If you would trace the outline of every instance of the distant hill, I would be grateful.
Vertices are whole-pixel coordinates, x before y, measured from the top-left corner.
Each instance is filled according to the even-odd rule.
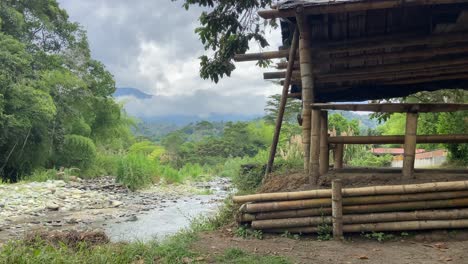
[[[201,121],[216,122],[228,122],[233,121],[231,122],[242,121],[249,121],[262,117],[257,115],[248,115],[226,114],[211,114],[211,115],[204,117],[197,116],[193,115],[177,115],[155,116],[147,116],[149,117],[142,116],[138,116],[143,122],[153,124],[170,124],[178,126],[183,126],[187,125],[191,123],[196,123]]]
[[[333,113],[338,113],[342,115],[344,117],[349,120],[355,119],[359,120],[362,126],[366,128],[375,129],[378,125],[378,124],[377,120],[373,119],[371,119],[369,114],[363,114],[365,115],[354,113],[356,112],[344,111],[330,111]]]
[[[114,94],[112,95],[115,97],[132,96],[139,99],[149,99],[153,97],[152,95],[145,93],[138,89],[134,88],[125,87],[123,88],[117,88]]]

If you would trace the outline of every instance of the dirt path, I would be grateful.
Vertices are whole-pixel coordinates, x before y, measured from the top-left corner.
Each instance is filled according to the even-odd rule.
[[[219,254],[230,248],[238,248],[253,253],[263,255],[277,255],[285,257],[294,263],[308,263],[315,264],[324,263],[351,264],[356,263],[417,264],[449,263],[464,264],[468,263],[468,241],[420,242],[414,240],[386,242],[381,243],[363,239],[353,239],[353,241],[340,242],[328,241],[321,242],[311,238],[302,238],[298,240],[280,237],[267,237],[262,240],[254,239],[245,239],[234,237],[223,232],[218,231],[216,232],[205,233],[201,235],[201,240],[194,245],[194,250],[203,252],[209,256],[213,256]]]

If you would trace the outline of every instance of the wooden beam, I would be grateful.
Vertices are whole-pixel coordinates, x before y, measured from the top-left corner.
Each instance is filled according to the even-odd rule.
[[[343,167],[344,148],[344,144],[338,144],[335,146],[334,153],[334,169],[342,169]]]
[[[343,240],[343,209],[342,188],[342,184],[341,180],[337,179],[332,181],[332,220],[333,236],[335,240],[339,241]]]
[[[456,104],[434,103],[396,103],[374,104],[328,104],[316,103],[311,105],[312,109],[323,110],[331,110],[354,111],[379,112],[392,113],[419,112],[448,112],[463,111],[468,110],[468,104]]]
[[[442,60],[424,62],[418,62],[398,64],[380,65],[372,65],[361,67],[357,67],[345,69],[338,71],[333,71],[323,74],[318,68],[313,71],[316,75],[316,83],[323,83],[347,82],[356,81],[380,81],[386,84],[404,84],[419,83],[437,80],[466,79],[468,62],[468,58],[462,58],[458,59]],[[282,71],[279,72],[265,72],[263,79],[278,79],[285,78],[286,72]],[[293,71],[293,79],[299,79],[300,75],[298,71]]]
[[[444,74],[430,77],[422,78],[415,78],[417,79],[408,78],[404,80],[400,80],[389,82],[385,82],[385,85],[401,85],[423,83],[440,81],[447,80],[464,80],[464,79],[468,80],[468,73],[464,72],[466,73],[462,73]],[[466,68],[462,68],[461,70],[466,70]]]
[[[385,64],[385,61],[397,59],[428,59],[436,56],[457,54],[462,53],[468,52],[468,46],[464,45],[465,46],[446,47],[442,47],[423,49],[414,51],[407,51],[385,52],[370,54],[363,54],[340,57],[332,58],[328,56],[321,56],[316,58],[320,63],[329,64],[359,64],[364,63],[368,61],[377,61],[381,64]],[[278,69],[284,69],[287,67],[282,63],[278,63]]]
[[[404,149],[403,165],[402,172],[404,179],[412,179],[414,175],[414,166],[416,150],[416,139],[417,129],[418,113],[407,112],[405,136]]]
[[[331,144],[403,144],[405,136],[401,135],[397,135],[393,136],[334,136],[328,137],[328,143]],[[417,135],[416,140],[417,144],[436,143],[468,143],[468,134],[457,134],[455,135]]]
[[[285,110],[286,105],[287,101],[290,83],[292,75],[295,58],[295,54],[298,46],[299,38],[299,33],[298,29],[296,29],[293,36],[292,45],[290,50],[289,59],[289,65],[286,72],[286,77],[283,86],[282,94],[277,116],[275,130],[273,139],[270,151],[270,154],[266,169],[266,174],[269,174],[272,170],[276,153],[278,143],[281,129]]]
[[[358,78],[359,75],[364,76],[363,80],[372,79],[372,74],[381,74],[380,76],[384,78],[388,75],[397,74],[397,73],[406,71],[429,70],[432,68],[440,68],[444,69],[444,67],[457,66],[464,65],[468,64],[468,58],[462,57],[458,59],[448,59],[428,61],[415,62],[407,63],[402,63],[382,65],[371,65],[362,67],[358,67],[340,70],[318,75],[318,78],[320,82],[334,81],[338,80],[349,81]],[[321,73],[318,69],[316,73]],[[284,79],[284,71],[282,76]],[[367,74],[369,77],[365,77]]]
[[[449,65],[435,66],[431,67],[430,63],[425,67],[410,69],[405,69],[386,72],[367,73],[363,69],[361,73],[350,74],[348,75],[336,74],[318,75],[317,83],[332,83],[349,82],[368,81],[379,82],[383,84],[412,83],[424,83],[428,79],[437,77],[442,80],[458,79],[457,76],[468,73],[467,66],[468,68],[468,58],[466,63],[461,62],[459,65]],[[384,66],[375,66],[377,68]],[[405,68],[403,63],[402,68]]]
[[[320,175],[323,175],[327,173],[329,168],[329,153],[328,132],[328,112],[326,111],[321,111],[320,115],[321,121],[320,120],[321,125],[320,136],[320,166],[319,172],[320,170]]]
[[[301,9],[298,9],[296,15],[297,26],[300,32],[299,50],[300,64],[300,76],[302,84],[302,100],[303,104],[302,115],[302,134],[304,150],[304,169],[306,174],[309,174],[310,158],[311,123],[311,105],[314,101],[315,96],[314,89],[314,80],[312,63],[311,58],[311,34],[308,22]]]
[[[286,71],[282,71],[278,72],[265,72],[263,73],[263,77],[265,80],[270,79],[278,79],[285,78],[286,76]],[[298,71],[293,71],[292,74],[292,78],[296,79],[300,79],[301,77],[301,73]]]
[[[348,56],[336,57],[330,57],[328,53],[318,56],[315,52],[313,58],[318,61],[322,64],[365,64],[368,60],[373,62],[377,61],[379,65],[384,64],[385,61],[397,59],[428,59],[436,56],[445,55],[449,55],[468,52],[468,46],[464,45],[465,46],[445,47],[441,47],[424,49],[413,51],[407,51],[385,52],[369,54],[361,54]],[[276,69],[282,70],[287,68],[287,62],[280,62],[276,64]],[[295,69],[299,68],[299,64],[295,64]]]
[[[328,2],[308,4],[302,4],[303,11],[305,15],[315,15],[324,14],[343,13],[373,10],[380,9],[401,8],[415,6],[440,5],[447,4],[466,3],[466,0],[413,0],[409,2],[408,1],[394,0],[381,0],[379,1],[352,1],[332,2]],[[278,9],[262,10],[258,11],[259,16],[265,19],[285,18],[294,17],[296,13],[296,9],[299,5],[292,5],[288,8],[281,9],[281,5]]]
[[[310,179],[310,183],[315,187],[318,183],[320,172],[320,167],[319,163],[320,159],[321,134],[321,110],[312,110],[311,121],[311,131],[310,154],[310,171],[309,175]]]
[[[414,34],[397,36],[394,35],[382,37],[359,38],[355,40],[337,41],[333,41],[318,43],[312,47],[313,53],[313,57],[321,61],[331,54],[339,53],[366,52],[370,50],[404,48],[404,47],[424,45],[439,45],[449,43],[453,44],[460,43],[464,43],[468,42],[468,32],[463,32],[459,33],[448,33],[432,35],[426,35],[418,36]],[[278,50],[258,53],[242,54],[236,54],[233,59],[237,62],[287,58],[290,50]],[[392,53],[383,53],[368,55],[358,55],[339,58],[333,58],[325,59],[324,64],[328,61],[331,63],[343,63],[348,60],[359,58],[380,58],[389,58],[401,56],[401,58],[410,57],[412,53],[408,52],[394,52]],[[424,50],[420,51],[414,51],[415,57],[428,56],[432,52],[444,54],[451,54],[459,52],[464,52],[465,48],[462,46],[457,47],[441,47],[433,49],[429,52]]]
[[[272,51],[256,53],[242,54],[236,54],[234,57],[234,61],[239,62],[249,61],[266,60],[272,59],[287,58],[290,52],[288,48],[285,50]]]
[[[288,93],[288,98],[300,98],[302,94],[300,93],[290,93],[289,95]]]

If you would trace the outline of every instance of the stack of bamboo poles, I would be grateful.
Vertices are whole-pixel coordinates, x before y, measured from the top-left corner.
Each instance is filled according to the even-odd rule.
[[[308,191],[258,194],[234,197],[234,202],[241,204],[238,222],[251,225],[253,229],[261,230],[265,232],[282,233],[287,231],[291,233],[317,233],[319,224],[333,224],[334,237],[341,237],[343,232],[398,231],[463,228],[468,228],[468,181],[442,182],[405,185],[381,186],[341,189],[341,181],[337,180],[332,183],[332,189],[312,190]]]

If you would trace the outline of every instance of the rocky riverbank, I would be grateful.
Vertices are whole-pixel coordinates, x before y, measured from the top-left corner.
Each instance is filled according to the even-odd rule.
[[[180,203],[206,203],[211,204],[218,203],[228,194],[230,183],[227,179],[218,178],[212,181],[204,183],[194,183],[182,185],[169,185],[159,184],[142,191],[132,192],[123,186],[115,182],[113,177],[103,177],[98,179],[86,180],[76,179],[70,182],[58,181],[23,183],[8,185],[0,185],[0,242],[21,236],[26,232],[43,229],[52,230],[75,229],[102,229],[125,222],[137,222],[144,214],[154,214],[155,211],[162,212],[171,208]],[[210,194],[209,197],[199,194]]]

